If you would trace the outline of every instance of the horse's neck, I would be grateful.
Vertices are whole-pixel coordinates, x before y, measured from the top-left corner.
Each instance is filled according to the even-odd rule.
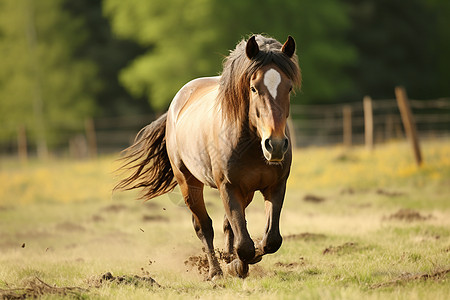
[[[237,122],[233,120],[228,120],[227,118],[223,118],[219,130],[217,131],[219,137],[226,141],[229,146],[234,151],[239,150],[238,148],[244,147],[246,148],[250,145],[254,143],[259,143],[259,139],[256,132],[256,128],[255,128],[249,124],[248,118],[244,118],[241,122]]]

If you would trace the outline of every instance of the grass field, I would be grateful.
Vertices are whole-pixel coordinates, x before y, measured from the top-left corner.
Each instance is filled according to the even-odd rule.
[[[422,168],[415,167],[408,143],[392,143],[380,146],[370,153],[363,148],[346,149],[341,147],[300,149],[296,151],[281,221],[281,232],[285,240],[279,252],[264,257],[260,263],[250,267],[249,278],[241,279],[226,276],[214,282],[204,281],[202,245],[195,235],[190,216],[177,191],[145,203],[135,200],[136,192],[111,193],[115,180],[112,172],[117,165],[113,156],[104,157],[91,161],[77,161],[54,159],[44,163],[31,160],[26,166],[12,159],[0,159],[0,298],[10,299],[14,296],[41,296],[45,299],[72,298],[85,299],[211,298],[224,299],[241,297],[255,299],[292,298],[313,299],[448,299],[450,292],[450,140],[423,142],[424,163]],[[216,248],[223,248],[222,220],[223,207],[216,191],[205,189],[207,205],[214,223]],[[264,203],[258,195],[248,209],[248,228],[254,238],[261,237],[265,225]]]

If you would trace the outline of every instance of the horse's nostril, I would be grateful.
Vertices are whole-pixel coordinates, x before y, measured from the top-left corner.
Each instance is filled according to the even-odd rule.
[[[286,137],[284,140],[283,148],[283,152],[286,152],[288,150],[289,142],[289,141]]]
[[[271,142],[270,139],[266,139],[264,143],[264,145],[266,149],[268,152],[272,152],[273,151],[273,147]]]

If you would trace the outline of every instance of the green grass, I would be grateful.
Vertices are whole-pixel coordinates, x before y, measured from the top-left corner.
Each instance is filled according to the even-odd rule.
[[[111,194],[114,179],[112,173],[116,166],[113,157],[103,157],[95,161],[52,160],[45,163],[34,161],[25,166],[14,160],[0,159],[0,290],[31,287],[36,277],[53,287],[81,287],[65,297],[89,299],[196,298],[223,299],[241,297],[255,299],[284,298],[321,299],[447,299],[450,292],[450,253],[450,141],[423,143],[425,165],[421,168],[415,167],[407,143],[394,143],[381,146],[371,153],[362,148],[345,149],[340,147],[300,149],[296,152],[281,221],[281,232],[285,238],[281,249],[250,268],[249,277],[244,280],[227,276],[214,282],[203,281],[204,275],[183,263],[191,256],[200,255],[202,246],[192,228],[189,210],[179,204],[179,197],[176,192],[145,203],[135,200],[136,192]],[[222,220],[223,210],[217,191],[206,189],[207,207],[214,222],[216,247],[223,248]],[[264,203],[258,195],[248,209],[247,215],[249,231],[254,238],[261,237],[265,225]],[[152,276],[162,287],[139,284],[98,283],[101,275],[109,271],[115,276]],[[58,299],[64,296],[53,291],[44,292],[43,299]],[[401,210],[413,219],[408,220],[392,217]],[[305,201],[305,194],[325,199],[321,202]]]

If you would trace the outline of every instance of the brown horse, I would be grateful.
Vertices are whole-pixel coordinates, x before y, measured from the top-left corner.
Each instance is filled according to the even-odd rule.
[[[194,229],[205,247],[209,265],[209,279],[223,274],[214,250],[212,221],[207,212],[203,196],[204,185],[219,189],[225,210],[223,228],[225,235],[225,251],[230,258],[227,268],[229,273],[245,278],[248,272],[248,264],[259,262],[264,254],[274,253],[281,247],[282,239],[279,230],[279,221],[292,159],[289,132],[286,124],[290,105],[290,93],[293,88],[300,87],[301,75],[295,52],[295,41],[290,35],[283,45],[274,39],[258,35],[239,43],[225,60],[221,76],[196,79],[186,84],[175,96],[167,112],[140,132],[137,136],[134,144],[127,149],[122,168],[131,170],[132,174],[120,182],[115,188],[124,189],[143,188],[143,198],[149,199],[171,191],[178,183],[186,204],[192,212]],[[255,191],[261,191],[264,197],[267,222],[262,242],[255,245],[247,230],[244,210],[252,200]]]

